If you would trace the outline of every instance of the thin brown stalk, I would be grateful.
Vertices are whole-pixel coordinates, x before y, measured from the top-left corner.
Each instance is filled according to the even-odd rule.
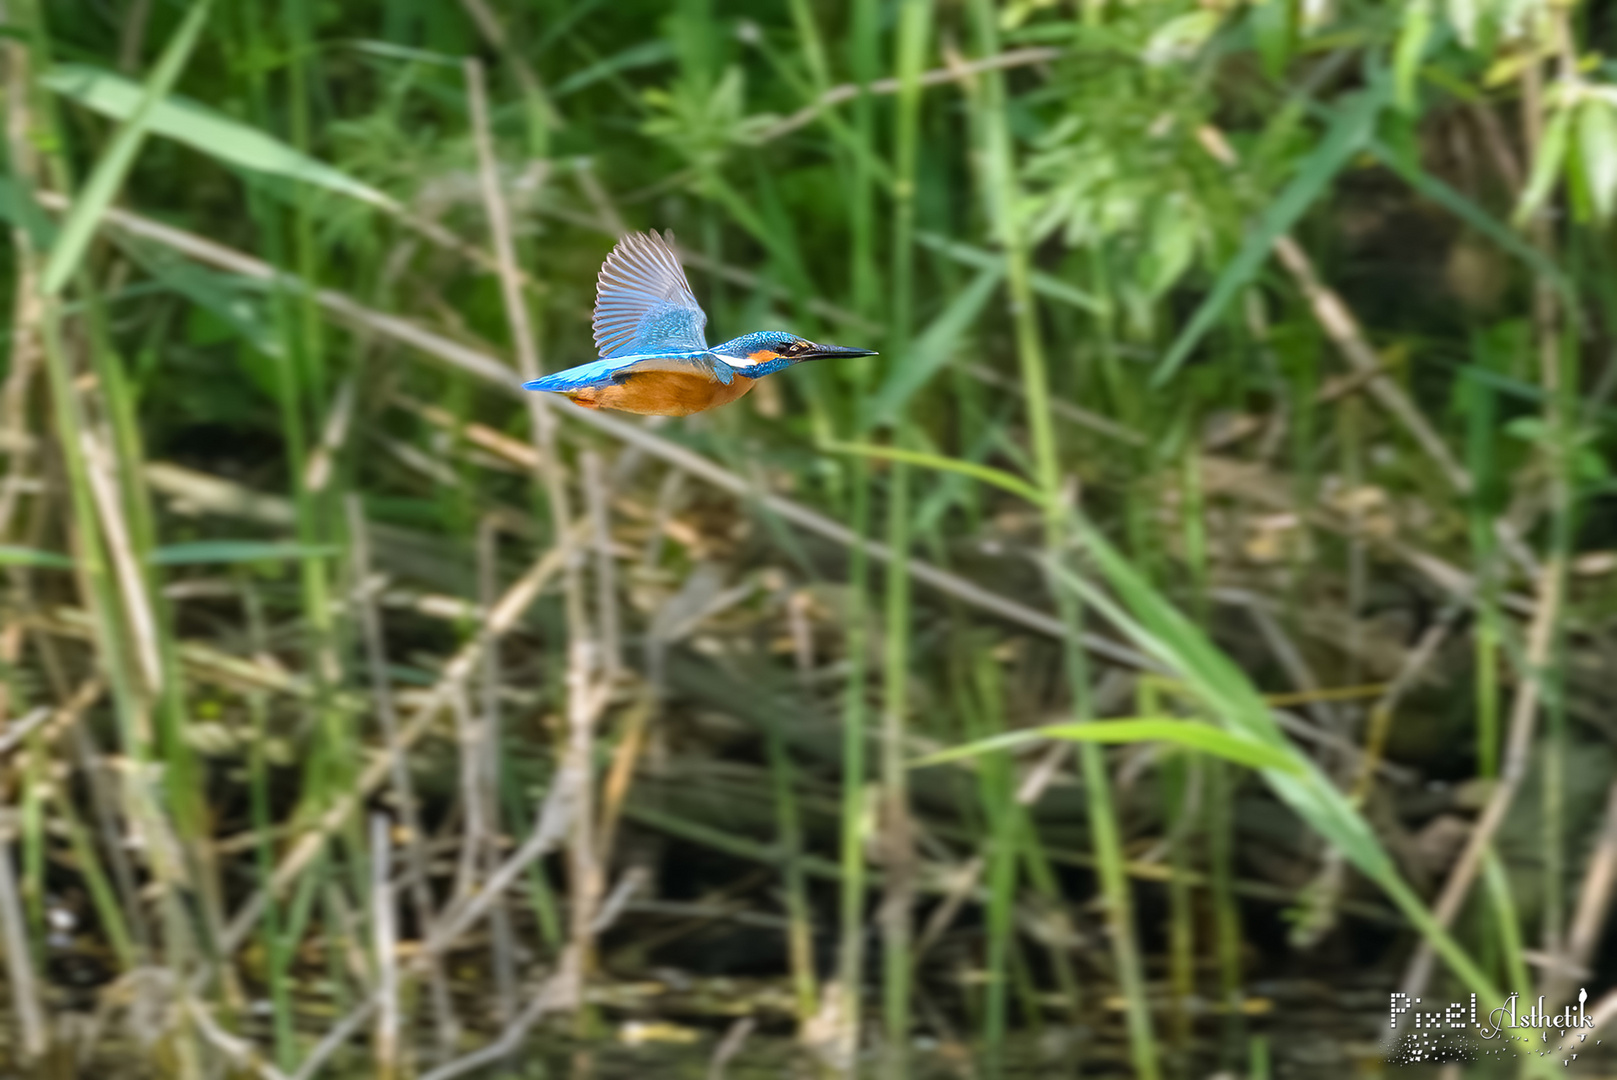
[[[374,1047],[377,1075],[384,1080],[391,1080],[398,1072],[400,1015],[398,995],[397,942],[394,898],[391,877],[391,853],[390,822],[385,815],[373,814],[370,820],[371,893],[372,907],[371,920],[372,940],[376,969],[376,993],[379,1000]]]
[[[541,478],[546,491],[557,542],[563,554],[563,592],[568,641],[566,687],[567,741],[555,782],[569,789],[574,810],[569,848],[570,936],[559,975],[575,1009],[582,1002],[583,984],[593,960],[593,918],[603,887],[594,836],[593,767],[594,714],[591,687],[598,663],[585,610],[580,567],[569,535],[572,516],[564,472],[556,448],[555,420],[543,395],[527,394],[524,399],[530,413]],[[464,66],[472,131],[476,147],[483,198],[499,266],[505,311],[522,379],[533,380],[541,375],[537,345],[518,278],[515,247],[493,148],[482,66],[470,57]]]
[[[570,802],[571,792],[558,781],[552,787],[527,840],[513,854],[486,876],[479,891],[446,910],[422,945],[421,954],[430,955],[444,951],[492,905],[497,903],[532,862],[553,851],[568,834],[575,809]]]
[[[452,696],[452,710],[459,752],[462,837],[458,852],[453,895],[456,901],[477,889],[483,851],[493,842],[485,812],[490,798],[484,784],[483,750],[480,718],[474,715],[467,694],[463,691]]]
[[[312,1080],[324,1067],[327,1061],[356,1035],[379,1006],[379,997],[374,992],[328,1032],[300,1064],[290,1080]]]
[[[511,1022],[494,1042],[481,1049],[426,1073],[420,1080],[450,1080],[499,1061],[519,1049],[531,1028],[548,1012],[570,1007],[571,995],[561,976],[557,976],[534,996],[522,1013]]]
[[[1617,889],[1617,781],[1610,788],[1602,826],[1590,855],[1568,935],[1566,948],[1546,986],[1546,998],[1553,1003],[1566,1000],[1573,978],[1587,978],[1595,950],[1607,928],[1614,893]]]
[[[618,826],[646,740],[648,725],[657,706],[655,697],[648,693],[626,711],[621,721],[622,731],[613,753],[612,761],[602,787],[599,831],[600,859],[601,866],[610,865]]]
[[[1539,603],[1528,633],[1527,649],[1512,704],[1511,720],[1500,776],[1432,911],[1437,926],[1447,929],[1458,914],[1481,867],[1483,857],[1503,821],[1526,774],[1543,686],[1544,671],[1562,607],[1565,576],[1557,556],[1547,560],[1539,584]],[[1414,998],[1424,992],[1436,957],[1429,938],[1422,938],[1408,967],[1400,990]]]
[[[481,722],[483,726],[480,790],[487,800],[483,811],[494,832],[481,854],[480,870],[485,877],[497,867],[500,855],[500,807],[502,716],[500,699],[501,669],[501,641],[495,637],[486,649],[481,668]],[[491,964],[495,976],[496,1017],[503,1023],[515,1016],[515,942],[508,911],[503,904],[495,904],[490,912]],[[494,603],[499,587],[498,538],[503,516],[497,512],[483,515],[477,533],[478,602],[485,611]]]
[[[129,527],[115,481],[116,464],[101,441],[87,427],[82,433],[82,451],[92,494],[101,517],[101,524],[128,619],[141,674],[149,694],[156,695],[162,688],[162,668],[159,656],[156,618],[134,548]]]
[[[334,458],[346,441],[352,419],[355,400],[355,379],[351,375],[341,383],[328,412],[320,440],[309,457],[305,467],[304,486],[311,493],[324,491],[332,476]]]
[[[40,983],[34,970],[19,893],[11,859],[11,829],[8,822],[0,821],[0,945],[3,949],[12,1007],[20,1033],[19,1048],[24,1061],[36,1061],[45,1054],[49,1042],[49,1034],[40,993]]]
[[[1369,391],[1389,414],[1407,431],[1457,492],[1466,493],[1471,489],[1471,477],[1402,389],[1383,372],[1381,359],[1369,343],[1358,320],[1339,294],[1319,280],[1311,259],[1291,236],[1283,233],[1274,243],[1274,251],[1308,302],[1317,322],[1355,371],[1367,379]],[[1220,130],[1208,124],[1197,130],[1197,138],[1208,154],[1229,168],[1239,164],[1239,158]]]
[[[29,231],[19,224],[10,231],[15,253],[12,263],[15,280],[13,299],[9,367],[0,408],[0,421],[8,441],[7,481],[0,493],[0,537],[10,537],[10,527],[22,481],[36,449],[32,439],[27,437],[27,403],[34,376],[43,369],[43,354],[40,329],[43,313],[38,287],[38,260]],[[13,38],[4,44],[6,91],[6,139],[11,176],[30,180],[37,174],[37,145],[32,133],[30,59],[27,43]]]
[[[889,95],[898,93],[902,87],[901,79],[889,77],[871,81],[867,84],[848,83],[829,88],[815,101],[759,133],[753,140],[760,143],[770,141],[810,124],[827,108],[854,99],[862,94]],[[1062,54],[1062,49],[1050,47],[1031,47],[1003,52],[997,55],[973,61],[965,61],[951,66],[922,73],[918,81],[923,88],[966,81],[985,72],[1039,64],[1058,59]]]
[[[41,727],[56,714],[54,710],[48,706],[40,706],[13,721],[7,721],[0,716],[0,724],[4,725],[0,732],[0,759],[24,743],[29,734]],[[8,663],[14,663],[14,657],[7,657]]]
[[[547,583],[562,570],[563,557],[558,547],[544,554],[501,596],[478,633],[445,666],[441,678],[421,700],[410,719],[400,726],[397,735],[355,780],[353,790],[335,802],[298,839],[273,872],[267,889],[278,896],[300,877],[319,854],[328,838],[348,821],[362,804],[391,777],[395,764],[422,737],[452,701],[452,695],[473,675],[490,640],[507,632],[527,610]],[[261,916],[268,896],[262,889],[245,901],[225,928],[220,949],[228,954],[241,946]]]
[[[229,1033],[222,1027],[205,1006],[194,998],[188,997],[184,1001],[184,1009],[198,1032],[206,1042],[222,1053],[228,1061],[237,1068],[257,1075],[265,1080],[286,1080],[285,1075],[263,1059],[252,1042]]]
[[[387,656],[384,632],[369,583],[371,572],[369,531],[358,494],[350,493],[345,500],[354,583],[354,598],[370,676],[372,697],[388,755],[388,776],[393,802],[405,832],[404,850],[410,873],[410,897],[419,926],[430,926],[435,917],[429,879],[422,824],[404,750],[393,751],[399,740],[399,726],[391,682],[387,675]],[[440,1047],[451,1046],[455,1025],[448,986],[440,966],[434,961],[427,971]]]
[[[516,75],[525,97],[537,111],[546,127],[559,128],[561,121],[538,76],[522,55],[512,48],[510,35],[494,9],[484,0],[462,0],[462,5],[478,27],[487,43],[499,52],[503,62],[509,64]]]
[[[599,640],[601,677],[610,684],[621,670],[621,647],[616,592],[616,565],[612,547],[610,524],[611,488],[608,473],[603,467],[600,456],[595,450],[587,450],[582,455],[583,479],[587,510],[590,521],[595,573],[597,618]]]

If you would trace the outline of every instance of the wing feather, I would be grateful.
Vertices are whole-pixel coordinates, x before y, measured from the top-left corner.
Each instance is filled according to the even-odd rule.
[[[734,379],[734,369],[712,354],[704,351],[678,354],[627,355],[604,358],[558,372],[524,383],[524,389],[558,392],[616,384],[633,375],[654,372],[666,372],[700,376],[727,385]]]
[[[604,358],[661,352],[706,352],[707,346],[704,331],[706,316],[697,303],[670,240],[651,231],[625,235],[605,261],[599,273],[593,325],[598,354]]]

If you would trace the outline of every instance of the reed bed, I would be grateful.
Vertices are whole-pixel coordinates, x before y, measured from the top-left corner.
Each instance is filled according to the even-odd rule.
[[[1617,199],[1617,26],[1598,4],[988,0],[355,2],[5,0],[7,346],[0,403],[0,928],[8,1071],[43,1076],[642,1075],[1283,1076],[1372,1069],[1400,1053],[1387,995],[1582,1000],[1602,1024],[1617,1011],[1608,927],[1617,858],[1617,543],[1611,218]],[[670,227],[718,334],[778,325],[882,355],[777,374],[732,408],[673,421],[580,411],[519,383],[587,359],[595,269],[621,234]]]

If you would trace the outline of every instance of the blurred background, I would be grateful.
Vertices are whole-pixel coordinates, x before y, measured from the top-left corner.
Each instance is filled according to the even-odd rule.
[[[1616,1014],[1617,944],[1605,934],[1617,869],[1617,489],[1613,482],[1617,24],[1611,4],[1565,0],[672,0],[4,0],[6,346],[0,404],[0,1058],[9,1074],[133,1076],[1251,1076],[1609,1074],[1598,1029],[1531,1033],[1532,1044],[1415,1030],[1396,1002],[1573,1005],[1592,1025]],[[518,384],[590,360],[595,273],[619,235],[671,229],[715,341],[770,327],[881,354],[789,369],[726,409],[672,421],[582,410]]]

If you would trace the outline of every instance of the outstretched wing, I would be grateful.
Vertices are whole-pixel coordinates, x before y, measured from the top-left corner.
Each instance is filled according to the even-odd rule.
[[[599,355],[606,358],[640,354],[707,351],[704,331],[706,316],[698,305],[669,239],[652,232],[626,235],[607,258],[599,273],[593,325]]]
[[[728,365],[707,351],[703,350],[672,354],[626,355],[604,358],[524,383],[524,389],[558,392],[611,385],[622,382],[629,377],[650,372],[664,372],[699,375],[726,385],[734,379],[734,370]]]

